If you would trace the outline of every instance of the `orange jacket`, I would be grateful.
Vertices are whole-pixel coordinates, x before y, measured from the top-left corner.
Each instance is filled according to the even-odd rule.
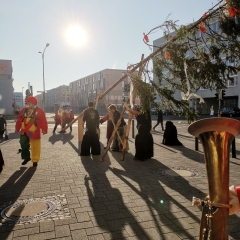
[[[69,112],[69,113],[65,111],[64,110],[62,117],[63,121],[66,122],[70,122],[74,119],[74,115],[72,111]]]
[[[27,116],[27,109],[25,106],[24,108],[20,110],[17,121],[15,127],[15,129],[18,133],[20,130],[20,134],[23,135],[25,132],[29,138],[34,140],[39,139],[41,138],[40,129],[45,132],[47,133],[48,127],[48,126],[45,114],[43,110],[41,108],[37,107],[36,110],[34,110],[31,116]]]

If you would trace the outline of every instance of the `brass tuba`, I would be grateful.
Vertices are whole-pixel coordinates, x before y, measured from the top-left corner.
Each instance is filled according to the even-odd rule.
[[[203,200],[193,198],[193,205],[198,206],[203,206],[202,217],[201,219],[199,240],[228,240],[228,227],[227,225],[230,205],[229,204],[229,159],[231,143],[235,136],[240,135],[240,121],[228,118],[211,118],[197,121],[191,124],[188,129],[189,133],[196,137],[198,137],[202,143],[204,154],[206,168],[208,183],[209,195],[207,199]]]

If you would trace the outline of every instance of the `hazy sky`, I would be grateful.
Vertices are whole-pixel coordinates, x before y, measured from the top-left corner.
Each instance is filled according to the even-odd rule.
[[[180,24],[188,24],[200,18],[212,5],[217,3],[217,0],[212,1],[200,0],[98,0],[0,0],[0,59],[8,59],[13,60],[13,74],[14,80],[13,84],[16,91],[21,91],[24,86],[26,90],[29,81],[33,86],[34,92],[43,90],[42,77],[42,61],[41,56],[38,52],[43,50],[47,42],[51,44],[45,51],[45,71],[46,89],[50,89],[58,86],[64,84],[68,85],[70,82],[106,68],[126,69],[128,63],[135,63],[139,61],[142,53],[146,56],[151,53],[148,47],[142,41],[144,31],[146,33],[153,28],[163,23],[167,16],[171,13],[171,19],[178,20]],[[85,43],[79,44],[81,46],[75,46],[78,35],[76,37],[66,33],[71,26],[78,26],[85,32],[86,38]],[[149,36],[150,42],[162,36],[161,32],[159,31]]]

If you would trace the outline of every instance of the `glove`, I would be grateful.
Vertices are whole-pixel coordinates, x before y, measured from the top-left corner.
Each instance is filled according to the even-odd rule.
[[[123,107],[127,110],[129,110],[130,109],[127,102],[126,101]]]
[[[233,205],[232,206],[229,210],[229,215],[232,215],[238,212],[240,208],[240,205],[238,196],[234,186],[233,184],[230,188],[229,186],[229,204]]]
[[[102,124],[103,122],[102,118],[101,120],[100,118],[99,123]]]

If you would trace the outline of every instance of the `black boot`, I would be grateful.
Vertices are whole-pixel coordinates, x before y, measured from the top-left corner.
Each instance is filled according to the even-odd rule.
[[[55,126],[53,130],[53,133],[55,133],[57,127]]]
[[[31,159],[27,160],[24,160],[22,163],[22,165],[26,165],[30,160]]]

